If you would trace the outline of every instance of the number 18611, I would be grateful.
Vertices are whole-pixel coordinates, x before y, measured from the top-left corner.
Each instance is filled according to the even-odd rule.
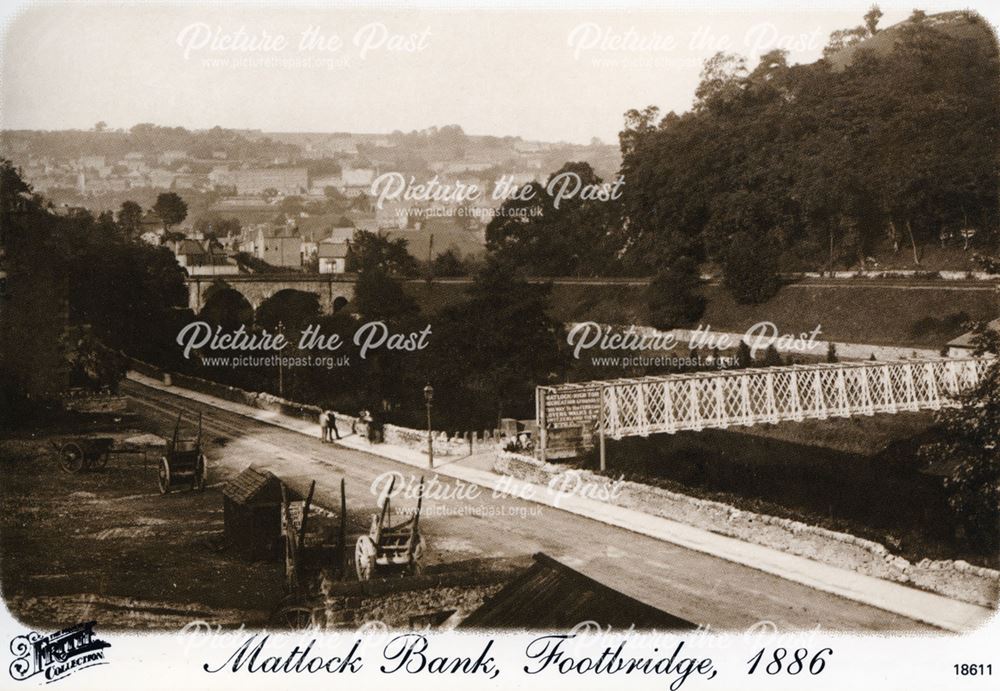
[[[977,664],[974,663],[970,664],[953,664],[956,676],[976,676],[981,675],[988,676],[992,675],[992,665],[979,663]]]

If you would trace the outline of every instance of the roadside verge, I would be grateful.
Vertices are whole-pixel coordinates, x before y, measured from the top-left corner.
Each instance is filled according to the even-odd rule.
[[[801,584],[888,611],[950,631],[965,632],[978,627],[994,614],[992,609],[959,601],[871,576],[839,568],[800,556],[686,525],[672,520],[582,496],[555,492],[547,486],[473,467],[451,459],[433,470],[441,475],[474,484],[496,492],[515,496],[757,569]],[[158,379],[130,370],[128,378],[137,383],[295,432],[315,437],[319,436],[319,423],[269,410],[263,410],[207,394],[167,385]],[[423,469],[427,466],[426,455],[420,451],[383,444],[373,444],[354,435],[337,442],[344,446]]]

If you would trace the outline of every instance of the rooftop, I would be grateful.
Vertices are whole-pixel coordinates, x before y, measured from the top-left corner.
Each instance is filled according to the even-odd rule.
[[[696,628],[694,624],[637,600],[609,586],[599,582],[542,553],[534,554],[535,563],[519,576],[515,578],[462,622],[458,628],[514,629],[531,630],[566,630],[584,622],[594,621],[603,628],[627,629],[688,630]]]

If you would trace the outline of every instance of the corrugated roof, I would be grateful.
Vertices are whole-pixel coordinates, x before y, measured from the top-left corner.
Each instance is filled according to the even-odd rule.
[[[254,499],[266,489],[270,483],[277,482],[277,478],[270,472],[258,470],[250,466],[228,482],[223,489],[223,495],[236,503],[245,504]]]
[[[535,564],[517,577],[471,614],[460,624],[459,628],[545,630],[565,630],[584,622],[595,622],[602,626],[625,630],[632,626],[637,629],[684,630],[697,628],[694,624],[634,599],[571,568],[542,553],[534,554]]]

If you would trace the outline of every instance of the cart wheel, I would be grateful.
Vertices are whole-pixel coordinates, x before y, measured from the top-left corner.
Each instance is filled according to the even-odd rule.
[[[290,605],[280,609],[273,620],[274,625],[283,628],[294,630],[305,630],[316,626],[313,610],[312,608],[304,605]]]
[[[409,571],[411,575],[419,575],[422,573],[423,569],[421,562],[422,557],[426,549],[426,544],[423,535],[420,535],[417,543],[414,547],[411,561],[409,565]]]
[[[77,473],[84,467],[85,461],[84,453],[80,445],[75,442],[68,442],[61,447],[60,452],[60,465],[63,470],[70,473]]]
[[[100,470],[105,468],[109,460],[110,452],[106,452],[93,459],[90,465],[90,468]]]
[[[204,491],[206,475],[206,464],[204,455],[199,455],[192,481],[192,490]]]
[[[159,492],[164,495],[170,492],[171,474],[168,460],[165,456],[161,458],[158,471],[158,480]]]
[[[376,557],[376,548],[371,536],[363,535],[358,540],[356,544],[355,557],[355,565],[358,578],[359,581],[366,581],[371,579],[374,573]]]

